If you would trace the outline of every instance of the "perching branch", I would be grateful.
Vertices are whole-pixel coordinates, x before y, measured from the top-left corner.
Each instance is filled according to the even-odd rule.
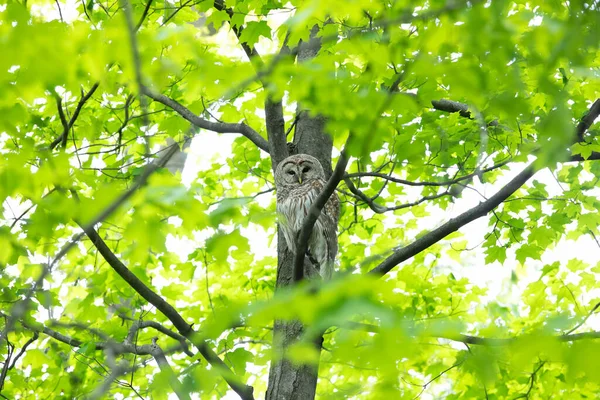
[[[205,129],[219,133],[239,133],[243,135],[253,142],[258,147],[269,154],[269,146],[266,140],[260,134],[244,123],[232,123],[212,122],[199,117],[177,101],[159,93],[157,93],[146,87],[142,87],[142,92],[152,99],[172,109],[194,125],[200,128]]]
[[[190,340],[207,361],[220,373],[232,389],[244,400],[254,399],[252,386],[243,385],[229,368],[197,333],[192,328],[172,306],[147,286],[129,270],[109,248],[99,235],[96,230],[91,227],[85,228],[80,225],[95,246],[106,261],[136,292],[168,318],[180,334]]]
[[[305,256],[308,249],[308,241],[312,233],[313,228],[323,208],[335,190],[342,178],[344,174],[349,158],[346,153],[346,148],[344,148],[341,153],[335,168],[331,176],[320,193],[312,204],[305,218],[300,231],[296,248],[296,253],[294,257],[294,281],[298,282],[303,279],[303,269]]]

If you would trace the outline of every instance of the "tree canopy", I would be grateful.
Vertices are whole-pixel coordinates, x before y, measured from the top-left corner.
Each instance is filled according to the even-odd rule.
[[[600,390],[598,307],[600,236],[600,131],[594,122],[600,113],[600,14],[598,1],[449,1],[167,0],[71,1],[11,0],[0,4],[0,240],[0,397],[7,399],[40,398],[239,398],[300,399],[318,398],[495,399],[595,398]],[[293,258],[277,238],[273,168],[291,153],[309,153],[321,160],[329,179],[316,214],[334,190],[342,201],[336,274],[330,282],[304,278],[304,252]],[[174,160],[184,161],[191,142],[207,156],[185,185]],[[307,217],[298,241],[305,244],[314,220]]]

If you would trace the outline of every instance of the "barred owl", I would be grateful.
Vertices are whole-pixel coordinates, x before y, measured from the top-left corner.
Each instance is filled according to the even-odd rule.
[[[311,206],[326,184],[325,175],[321,164],[316,158],[306,154],[296,154],[285,159],[276,167],[275,180],[277,192],[277,211],[280,217],[280,225],[288,247],[293,254],[296,250],[296,240]],[[340,206],[338,196],[334,192],[323,209],[314,226],[308,245],[309,257],[315,266],[319,269],[319,273],[324,280],[330,279],[333,273],[334,263],[338,248],[337,237],[337,227],[339,218]]]

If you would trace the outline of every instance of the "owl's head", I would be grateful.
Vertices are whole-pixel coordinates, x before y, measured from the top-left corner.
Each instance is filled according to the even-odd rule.
[[[289,186],[294,185],[301,185],[316,179],[325,179],[324,171],[320,163],[315,157],[305,154],[298,154],[285,158],[277,167],[275,177],[276,185],[285,185]]]

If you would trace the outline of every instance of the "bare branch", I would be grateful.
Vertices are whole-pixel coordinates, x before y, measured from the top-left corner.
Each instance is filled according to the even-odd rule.
[[[205,129],[219,133],[239,133],[243,135],[253,142],[258,147],[269,154],[269,146],[266,140],[260,134],[244,123],[230,123],[212,122],[199,117],[175,100],[168,97],[162,94],[156,93],[147,87],[143,87],[144,94],[156,101],[174,110],[184,118],[199,128]]]

